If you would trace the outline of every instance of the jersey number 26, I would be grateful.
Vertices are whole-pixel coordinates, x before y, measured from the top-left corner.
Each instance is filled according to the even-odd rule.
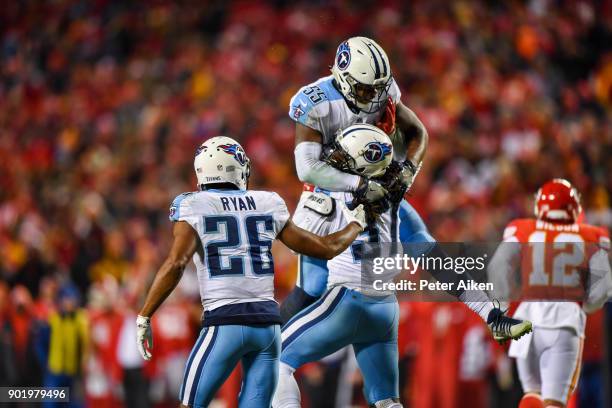
[[[205,259],[209,269],[211,277],[230,276],[237,276],[244,275],[244,256],[228,256],[228,262],[222,262],[221,249],[240,248],[242,241],[237,217],[232,216],[209,216],[204,218],[204,233],[219,233],[221,224],[225,226],[225,238],[208,242],[204,249]],[[272,240],[260,238],[259,228],[263,228],[264,232],[274,232],[274,226],[272,215],[251,215],[244,219],[249,246],[248,256],[254,275],[269,275],[274,273],[273,259],[271,254]]]

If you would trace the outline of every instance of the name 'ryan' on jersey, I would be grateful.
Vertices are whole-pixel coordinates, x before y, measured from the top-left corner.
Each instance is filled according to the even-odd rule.
[[[289,219],[289,213],[283,199],[276,193],[263,191],[223,190],[208,190],[182,194],[175,198],[170,208],[170,221],[184,221],[190,224],[198,234],[201,245],[193,256],[198,278],[201,299],[204,310],[204,326],[224,324],[250,324],[261,323],[272,324],[281,322],[278,305],[274,298],[274,266],[271,251],[272,243]]]

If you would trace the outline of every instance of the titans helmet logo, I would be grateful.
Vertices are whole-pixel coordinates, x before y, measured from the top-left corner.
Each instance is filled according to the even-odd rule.
[[[388,155],[392,152],[392,148],[390,144],[378,142],[369,142],[366,146],[363,156],[366,161],[370,163],[376,163],[381,161]]]
[[[236,160],[243,166],[246,162],[246,155],[244,151],[239,145],[235,144],[225,144],[223,145],[219,145],[219,146],[222,150],[228,154],[233,155]]]
[[[195,152],[195,156],[198,156],[204,149],[204,143],[202,144],[197,148]]]
[[[348,42],[343,42],[338,48],[336,58],[336,63],[339,69],[342,71],[348,68],[351,58],[350,50]]]

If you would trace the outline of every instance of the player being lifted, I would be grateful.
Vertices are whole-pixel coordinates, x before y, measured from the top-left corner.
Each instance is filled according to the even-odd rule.
[[[517,219],[508,224],[504,232],[504,242],[498,249],[489,266],[491,277],[499,296],[508,298],[518,280],[514,278],[514,266],[520,266],[520,294],[523,301],[515,312],[515,317],[532,320],[535,331],[528,337],[511,344],[509,354],[517,359],[517,368],[524,393],[519,408],[564,407],[577,384],[585,332],[586,314],[600,308],[607,299],[611,274],[608,256],[610,241],[607,233],[604,229],[578,222],[581,209],[578,194],[568,181],[563,179],[555,179],[541,186],[536,196],[535,219]]]
[[[369,220],[368,226],[361,237],[342,253],[328,262],[329,274],[326,294],[290,319],[282,328],[282,346],[279,385],[273,401],[274,408],[295,408],[300,406],[300,395],[298,386],[293,376],[294,371],[306,363],[318,360],[348,345],[353,346],[357,362],[364,379],[364,393],[369,405],[377,407],[401,407],[399,400],[397,336],[399,311],[396,295],[374,291],[362,269],[365,242],[377,243],[384,254],[397,238],[397,225],[399,221],[397,210],[391,207]],[[385,175],[393,154],[393,148],[390,138],[380,129],[370,124],[356,124],[339,131],[330,153],[331,163],[349,172],[371,178]],[[328,214],[318,231],[323,234],[343,226],[345,222],[340,215],[333,213],[333,207],[351,203],[355,198],[351,192],[331,192],[326,195],[310,194],[304,202],[305,208],[317,214]],[[513,320],[502,316],[500,311],[497,319],[505,329],[495,329],[495,335],[509,337]]]
[[[352,345],[358,365],[364,379],[364,393],[369,405],[379,407],[402,407],[399,403],[397,338],[398,332],[399,308],[395,295],[367,292],[367,286],[362,283],[362,256],[365,236],[329,262],[328,292],[318,300],[298,313],[283,326],[279,385],[273,400],[273,408],[300,408],[300,395],[299,388],[293,376],[294,371],[306,363],[318,360],[348,345]],[[344,157],[343,166],[346,170],[373,177],[383,174],[391,161],[393,150],[390,138],[381,130],[373,125],[359,124],[344,129],[337,137],[334,155]],[[371,220],[365,232],[367,241],[388,244],[396,240],[396,231],[397,214],[390,208]],[[311,194],[305,202],[306,208],[323,213],[330,212],[310,202],[329,203],[328,209],[353,201],[353,193],[332,192],[322,200]],[[342,227],[345,222],[336,214],[330,213],[319,232]]]
[[[333,234],[321,237],[299,228],[291,221],[284,201],[274,192],[247,190],[250,168],[250,163],[242,147],[233,139],[221,136],[209,139],[198,148],[194,163],[199,191],[181,194],[174,200],[170,209],[174,239],[169,254],[157,273],[137,320],[137,344],[144,359],[151,359],[152,339],[150,318],[178,283],[186,265],[192,257],[197,269],[202,304],[204,309],[203,328],[187,362],[180,394],[181,407],[206,407],[239,361],[243,365],[243,381],[239,401],[241,407],[269,407],[278,379],[278,358],[280,354],[280,316],[278,306],[274,299],[273,275],[274,267],[271,250],[273,240],[278,239],[294,251],[329,260],[347,248],[365,227],[365,216],[362,205],[351,211],[341,205],[340,210],[346,220],[346,227]]]
[[[446,254],[429,234],[418,214],[403,198],[403,194],[411,185],[421,166],[429,137],[421,121],[400,100],[401,93],[392,75],[390,64],[385,51],[374,41],[365,37],[353,37],[340,44],[331,70],[332,74],[304,87],[291,99],[289,115],[296,122],[295,159],[298,177],[304,183],[304,191],[292,220],[299,226],[317,234],[329,229],[329,224],[333,219],[333,207],[329,204],[315,210],[308,205],[314,195],[316,201],[325,202],[331,192],[351,192],[356,202],[380,203],[390,199],[393,216],[389,218],[392,240],[397,241],[399,223],[399,236],[403,243],[420,243],[419,248],[433,257],[445,258]],[[393,147],[393,161],[382,181],[375,181],[357,166],[348,171],[348,167],[329,153],[337,143],[335,139],[338,132],[359,124],[375,124],[390,136]],[[326,291],[328,276],[327,261],[300,255],[297,284],[281,307],[281,314],[284,322],[320,297]],[[508,318],[499,309],[494,307],[485,292],[472,292],[468,295],[462,291],[451,292],[465,303],[488,323],[496,339],[502,340],[520,336],[530,329],[530,324]],[[454,281],[462,278],[457,274],[443,270],[429,272],[439,280]],[[415,257],[421,253],[410,253]],[[396,216],[399,211],[399,222]]]

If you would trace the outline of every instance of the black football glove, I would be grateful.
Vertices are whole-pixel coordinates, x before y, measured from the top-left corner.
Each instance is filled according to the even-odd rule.
[[[375,222],[381,214],[390,208],[390,203],[387,198],[388,194],[378,181],[364,179],[364,181],[360,187],[353,194],[353,201],[348,206],[349,209],[355,209],[358,205],[363,204],[366,212],[368,224]]]
[[[387,190],[387,199],[393,203],[400,203],[404,195],[410,188],[420,168],[420,163],[417,167],[411,161],[407,160],[403,162],[392,161],[385,172],[381,177],[376,180]]]

